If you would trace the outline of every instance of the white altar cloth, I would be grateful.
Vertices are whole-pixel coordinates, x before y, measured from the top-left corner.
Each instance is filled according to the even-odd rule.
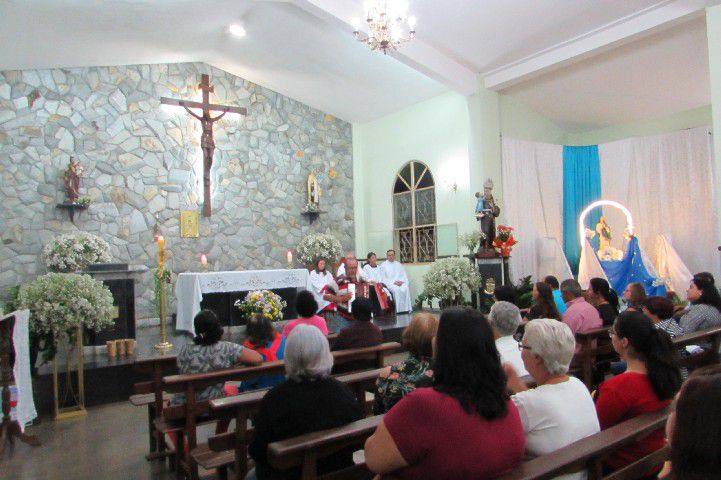
[[[201,309],[202,294],[210,293],[235,292],[257,290],[267,290],[285,288],[307,288],[308,271],[304,269],[279,269],[277,270],[234,271],[198,273],[182,273],[178,275],[175,290],[177,305],[176,329],[190,332],[195,335],[193,321],[195,316]]]

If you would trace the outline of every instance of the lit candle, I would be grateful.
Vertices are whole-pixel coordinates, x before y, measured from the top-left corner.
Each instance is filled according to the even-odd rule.
[[[286,254],[287,262],[289,266],[292,265],[293,261],[293,255],[291,250],[288,250]]]
[[[207,262],[208,262],[206,254],[201,254],[200,258],[200,262],[202,267],[204,271],[207,269]]]
[[[163,236],[162,235],[158,235],[157,240],[157,246],[158,250],[157,253],[158,269],[162,269],[164,266],[165,255],[164,254],[164,247],[165,241]]]

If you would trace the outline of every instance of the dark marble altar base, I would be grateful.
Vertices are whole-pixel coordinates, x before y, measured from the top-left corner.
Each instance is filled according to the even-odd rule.
[[[153,346],[159,342],[160,334],[158,325],[147,327],[138,327],[136,331],[136,348],[134,356],[109,359],[106,353],[86,354],[84,364],[85,386],[85,405],[90,406],[126,400],[133,393],[132,384],[149,379],[143,374],[138,374],[133,367],[135,360],[158,355]],[[40,415],[51,414],[53,402],[52,387],[52,364],[46,364],[40,368],[38,378],[33,379],[33,386],[36,407]],[[412,317],[409,313],[376,317],[373,321],[383,331],[384,341],[399,341],[403,329],[409,324]],[[173,349],[168,353],[175,354],[181,346],[193,340],[188,332],[177,332],[170,329],[168,333],[168,341],[173,344]],[[223,339],[240,343],[245,340],[244,327],[233,327],[228,329]]]

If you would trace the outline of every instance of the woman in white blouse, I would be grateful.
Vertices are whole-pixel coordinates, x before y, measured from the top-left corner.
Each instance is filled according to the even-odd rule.
[[[565,324],[553,319],[534,319],[526,324],[523,338],[519,345],[524,366],[539,386],[530,390],[521,379],[511,365],[503,364],[508,378],[508,387],[514,394],[512,398],[519,411],[526,439],[526,454],[529,458],[546,454],[600,431],[599,423],[593,401],[589,392],[582,382],[566,374],[575,350],[575,338],[569,327]],[[557,477],[566,480],[580,480],[586,478],[586,471]]]

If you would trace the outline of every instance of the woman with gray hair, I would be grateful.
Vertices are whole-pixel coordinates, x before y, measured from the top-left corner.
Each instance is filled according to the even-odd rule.
[[[519,411],[526,439],[526,455],[531,458],[549,453],[571,443],[600,431],[599,423],[594,403],[588,390],[581,381],[567,374],[569,366],[575,350],[575,337],[568,326],[553,319],[534,319],[526,324],[523,339],[517,343],[526,369],[539,386],[530,390],[511,365],[503,364],[508,380],[508,388],[515,394],[511,397]],[[564,479],[582,480],[586,478],[586,472],[579,472],[558,477]]]
[[[517,342],[514,336],[522,320],[519,308],[515,305],[506,301],[497,301],[492,306],[489,313],[488,319],[493,331],[496,346],[502,363],[508,363],[514,368],[518,375],[523,376],[529,375],[522,362],[521,354],[518,350]]]
[[[316,431],[338,427],[362,418],[362,412],[354,395],[347,386],[330,377],[333,360],[326,337],[314,326],[299,324],[292,331],[287,341],[284,357],[287,381],[271,389],[262,400],[258,413],[254,420],[254,435],[249,448],[249,453],[256,463],[256,469],[248,473],[248,478],[268,479],[273,478],[300,478],[300,469],[279,472],[272,470],[267,461],[267,447],[269,443]],[[319,462],[318,472],[323,473],[340,469],[353,465],[352,450],[340,452]]]

